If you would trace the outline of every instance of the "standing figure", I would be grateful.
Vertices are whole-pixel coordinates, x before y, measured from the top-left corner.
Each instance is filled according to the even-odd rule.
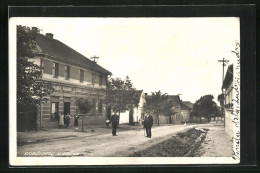
[[[119,122],[119,117],[116,113],[118,112],[115,110],[113,111],[114,113],[111,117],[110,121],[112,125],[112,135],[115,136],[116,136],[116,129]]]
[[[65,125],[66,123],[65,128],[68,128],[70,124],[71,115],[70,117],[69,112],[65,117]]]
[[[75,129],[78,129],[78,123],[79,115],[77,113],[74,118],[74,125]]]
[[[146,128],[146,132],[147,136],[145,136],[151,138],[152,134],[151,133],[151,128],[153,124],[153,118],[147,111],[146,114],[144,122],[144,128]]]
[[[64,125],[64,117],[63,112],[60,112],[59,119],[59,128],[62,128]]]

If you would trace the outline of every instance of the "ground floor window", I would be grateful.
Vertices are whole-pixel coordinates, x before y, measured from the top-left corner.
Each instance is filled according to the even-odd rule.
[[[55,119],[56,120],[60,119],[59,118],[59,102],[52,102],[51,105],[51,114],[50,119],[53,120]]]

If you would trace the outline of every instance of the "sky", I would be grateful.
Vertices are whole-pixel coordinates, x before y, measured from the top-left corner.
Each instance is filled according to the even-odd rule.
[[[209,17],[199,18],[99,18],[32,18],[11,18],[9,27],[14,27],[18,25],[31,27],[35,26],[41,29],[41,34],[52,33],[56,39],[62,42],[88,58],[95,56],[99,56],[98,64],[112,72],[112,77],[118,77],[122,79],[129,76],[135,88],[149,94],[155,91],[161,91],[170,95],[175,95],[180,94],[181,100],[194,102],[204,95],[211,94],[215,97],[215,102],[217,102],[217,96],[221,93],[222,79],[222,64],[217,61],[224,58],[229,60],[228,66],[236,59],[235,54],[231,52],[235,49],[235,41],[240,42],[239,18],[231,17],[227,17],[211,18]]]

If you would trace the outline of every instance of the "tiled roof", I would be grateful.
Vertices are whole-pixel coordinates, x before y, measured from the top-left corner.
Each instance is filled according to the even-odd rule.
[[[181,105],[181,109],[184,110],[191,110],[191,108],[187,105],[182,102]]]
[[[179,95],[168,95],[168,101],[170,101],[174,104],[172,105],[175,105],[181,102],[180,99]]]
[[[48,37],[41,34],[37,34],[36,36],[36,40],[37,44],[41,49],[43,54],[45,54],[67,62],[70,63],[92,70],[94,69],[94,66],[93,61],[92,61],[86,57],[76,51],[63,43],[55,39],[48,38]],[[109,75],[113,74],[112,73],[97,64],[95,66],[95,70],[102,73]]]
[[[183,101],[182,104],[184,104],[190,108],[191,110],[193,107],[193,103],[192,103],[189,101]]]

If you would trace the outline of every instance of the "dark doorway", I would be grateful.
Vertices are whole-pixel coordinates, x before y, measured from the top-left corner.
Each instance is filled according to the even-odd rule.
[[[108,106],[107,109],[107,119],[110,119],[111,117],[111,106]]]
[[[64,115],[65,115],[69,114],[70,116],[70,102],[64,102]]]
[[[59,118],[59,103],[57,102],[52,102],[51,105],[51,115],[50,119],[53,120],[55,119],[56,120],[60,119]]]
[[[133,108],[131,108],[129,114],[129,125],[133,125]]]

